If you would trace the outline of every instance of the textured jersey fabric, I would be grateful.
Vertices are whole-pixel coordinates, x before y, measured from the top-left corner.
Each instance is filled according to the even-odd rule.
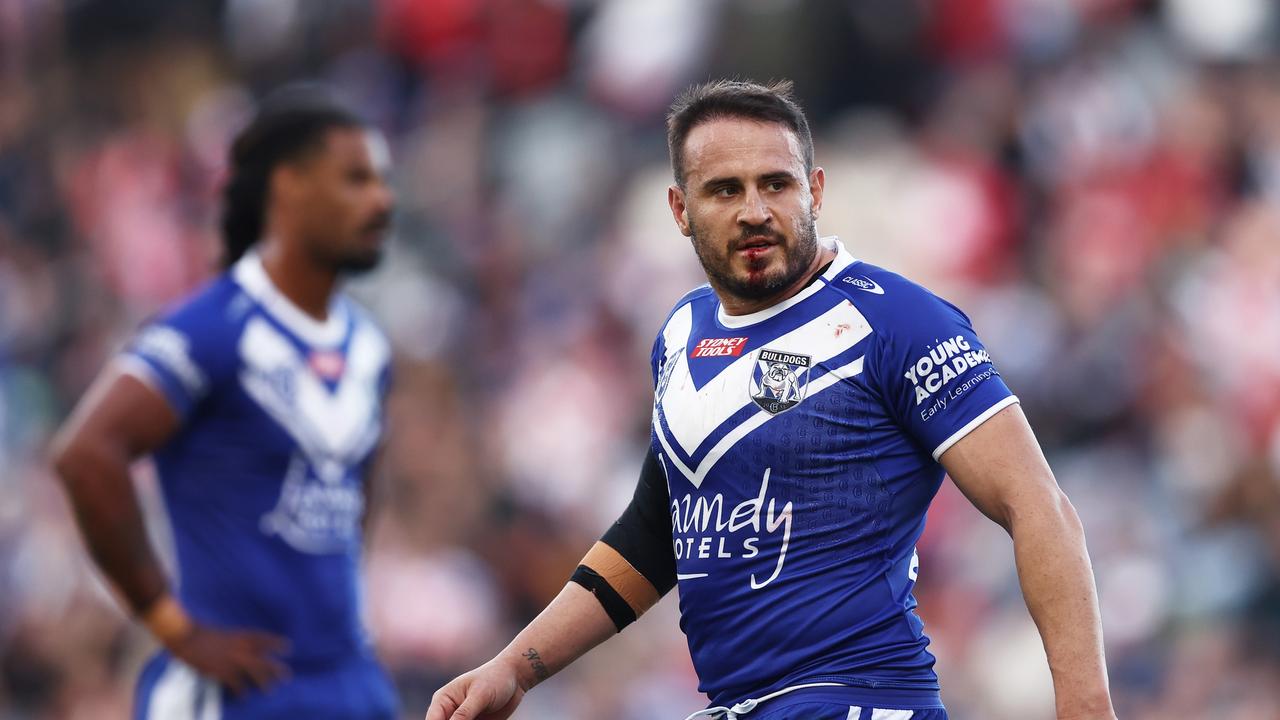
[[[963,313],[929,291],[887,270],[856,260],[836,242],[838,257],[822,275],[789,300],[751,315],[727,316],[709,287],[698,288],[679,301],[659,333],[651,358],[655,384],[651,445],[666,474],[683,627],[701,683],[715,706],[806,682],[834,682],[858,689],[859,699],[877,707],[940,707],[934,664],[911,591],[919,569],[914,547],[924,527],[926,511],[945,474],[937,460],[951,445],[1001,409],[1015,401]]]

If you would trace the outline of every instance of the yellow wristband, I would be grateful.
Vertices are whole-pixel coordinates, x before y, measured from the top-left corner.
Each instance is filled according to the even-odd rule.
[[[189,634],[193,627],[193,623],[179,602],[171,595],[165,594],[151,604],[142,617],[143,623],[160,642],[166,645],[184,638]]]

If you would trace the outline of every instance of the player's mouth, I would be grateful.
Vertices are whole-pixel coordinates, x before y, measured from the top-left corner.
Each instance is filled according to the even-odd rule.
[[[735,243],[734,252],[743,255],[749,260],[754,260],[761,257],[777,246],[781,244],[780,239],[775,236],[753,235],[742,239]]]
[[[371,245],[380,244],[384,241],[390,226],[390,215],[382,216],[380,215],[370,222],[366,224],[360,233],[361,239],[367,244]]]

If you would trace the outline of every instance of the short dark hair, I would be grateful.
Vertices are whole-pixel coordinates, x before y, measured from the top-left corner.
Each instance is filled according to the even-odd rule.
[[[806,171],[811,171],[814,164],[814,152],[811,132],[803,111],[793,98],[793,82],[786,80],[774,81],[764,85],[750,81],[721,79],[690,87],[681,94],[673,104],[667,117],[667,138],[674,176],[678,185],[683,188],[685,184],[684,143],[693,128],[706,121],[724,118],[739,118],[781,124],[792,130],[801,143]]]
[[[341,102],[325,87],[313,84],[295,84],[277,90],[262,102],[253,120],[236,136],[230,151],[228,180],[223,190],[222,235],[224,244],[222,262],[224,266],[231,266],[260,239],[265,221],[270,178],[273,170],[280,164],[297,160],[320,145],[327,131],[336,128],[362,127],[365,123]]]

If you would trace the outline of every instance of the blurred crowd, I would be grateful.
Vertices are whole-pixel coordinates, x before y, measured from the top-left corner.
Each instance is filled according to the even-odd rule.
[[[491,656],[560,589],[582,554],[628,501],[648,439],[650,343],[667,310],[702,274],[666,209],[665,107],[682,87],[712,77],[793,78],[829,182],[819,233],[839,235],[854,255],[902,272],[965,308],[1027,413],[1086,527],[1100,594],[1114,696],[1121,718],[1280,719],[1280,10],[1269,0],[187,0],[0,0],[0,719],[127,718],[136,671],[154,644],[125,616],[87,559],[45,455],[50,435],[101,367],[144,320],[216,271],[218,198],[227,143],[266,90],[302,77],[332,83],[390,138],[401,206],[384,266],[350,286],[386,327],[399,353],[387,451],[367,554],[369,626],[403,696],[405,718],[420,717],[438,685]],[[1052,718],[1052,693],[1038,637],[1019,595],[1009,539],[946,484],[929,515],[917,592],[953,718],[991,720]],[[517,720],[678,719],[703,705],[670,597],[632,628],[529,696]],[[146,463],[137,478],[160,542],[168,531]]]

